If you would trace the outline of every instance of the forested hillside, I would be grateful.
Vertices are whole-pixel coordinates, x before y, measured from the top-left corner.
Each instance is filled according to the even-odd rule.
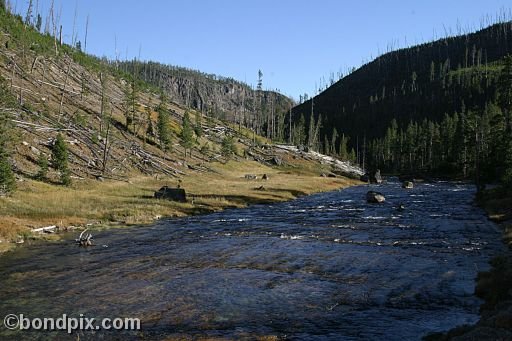
[[[348,146],[355,148],[358,162],[368,167],[378,167],[394,171],[445,171],[468,176],[475,173],[478,168],[484,168],[489,176],[495,176],[505,165],[505,140],[509,118],[509,108],[505,93],[509,90],[503,71],[503,58],[512,52],[512,22],[506,22],[493,25],[477,32],[444,39],[384,54],[345,77],[318,95],[293,109],[293,127],[297,130],[304,131],[308,136],[297,142],[305,142],[314,148],[340,154],[347,148],[340,136],[349,137]],[[320,126],[317,134],[310,137],[311,126]],[[314,124],[310,123],[313,112]]]
[[[163,90],[172,101],[199,111],[213,117],[235,123],[242,126],[253,129],[258,133],[271,139],[281,141],[285,141],[285,121],[293,104],[292,100],[276,91],[264,91],[264,74],[260,71],[254,73],[258,78],[257,88],[253,88],[242,82],[233,79],[176,66],[166,65],[155,62],[142,62],[134,60],[121,62],[112,62],[113,66]]]

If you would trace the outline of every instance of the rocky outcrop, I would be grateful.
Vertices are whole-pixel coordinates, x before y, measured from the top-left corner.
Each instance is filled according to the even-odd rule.
[[[254,90],[245,83],[229,78],[185,68],[172,66],[151,62],[146,63],[129,61],[129,62],[120,63],[120,67],[131,73],[135,71],[139,73],[139,78],[149,83],[164,89],[169,99],[174,102],[211,115],[215,117],[232,121],[241,119],[246,122],[250,122],[255,113],[261,110],[269,112],[272,108],[275,113],[288,112],[293,103],[291,99],[275,91],[262,91]],[[261,109],[254,105],[255,101],[261,104]]]

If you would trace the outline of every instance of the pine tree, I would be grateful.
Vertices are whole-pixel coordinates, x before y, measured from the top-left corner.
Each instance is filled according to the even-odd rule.
[[[41,30],[42,22],[42,18],[40,14],[37,14],[37,18],[35,27],[38,32],[42,31]]]
[[[229,157],[235,154],[236,154],[236,148],[233,137],[229,136],[226,135],[223,139],[221,145],[221,154],[226,157]]]
[[[331,136],[331,144],[330,142],[331,149],[330,151],[333,156],[337,154],[336,146],[336,142],[338,138],[338,133],[336,128],[334,126],[333,129]]]
[[[454,156],[459,170],[462,170],[464,176],[468,175],[467,174],[468,153],[467,146],[467,119],[465,114],[461,113],[459,118],[457,124],[454,137]]]
[[[499,95],[498,99],[505,118],[505,129],[501,143],[501,147],[504,155],[504,169],[502,178],[506,186],[512,188],[512,55],[508,55],[505,59],[505,66],[500,76],[498,83],[498,89]]]
[[[202,116],[200,112],[196,110],[195,115],[195,122],[194,131],[197,137],[198,138],[202,137],[203,132],[202,125]]]
[[[27,26],[31,25],[32,19],[33,1],[34,0],[29,0],[29,2],[25,18],[25,26]]]
[[[0,148],[0,195],[5,195],[11,193],[16,188],[15,178],[7,157],[4,152]]]
[[[132,91],[130,84],[128,81],[125,85],[124,90],[123,113],[125,117],[125,127],[128,132],[130,128],[130,127],[133,123],[133,117],[131,101],[132,95],[131,97]]]
[[[55,143],[52,149],[52,164],[54,168],[60,172],[60,179],[62,184],[67,186],[71,183],[69,167],[68,166],[68,151],[63,136],[59,133],[57,136]]]
[[[502,179],[503,182],[507,188],[512,189],[512,138],[509,137],[506,146],[505,162],[504,163],[505,167]]]
[[[314,148],[314,146],[316,143],[314,133],[315,135],[315,119],[313,113],[313,111],[310,116],[308,131],[308,147],[310,148]]]
[[[349,160],[349,154],[347,150],[347,148],[348,138],[344,135],[346,134],[342,134],[340,144],[339,151],[339,155],[341,160]]]
[[[45,181],[47,177],[48,169],[49,166],[47,157],[42,153],[41,153],[38,160],[39,171],[36,176],[37,179],[43,181]]]
[[[169,113],[165,107],[165,98],[163,97],[161,102],[157,108],[158,116],[157,125],[157,129],[160,146],[160,149],[165,152],[170,149],[171,143],[171,136],[169,126]]]
[[[183,117],[182,122],[181,143],[184,149],[185,153],[185,158],[187,155],[187,149],[191,149],[193,145],[193,131],[188,111],[186,111]]]
[[[355,163],[356,161],[356,153],[354,149],[355,148],[352,148],[348,158],[352,163]]]
[[[303,114],[301,114],[299,121],[294,127],[293,132],[293,142],[297,145],[301,145],[301,146],[305,144],[306,131],[305,130],[305,119]]]
[[[9,156],[11,153],[13,134],[9,120],[10,116],[6,110],[1,110],[0,113],[0,195],[5,195],[10,193],[15,190],[16,184],[14,175],[9,160]],[[17,106],[16,100],[9,91],[7,87],[4,79],[0,76],[0,102],[3,108],[13,108]]]
[[[506,122],[507,126],[506,127],[507,131],[512,130],[512,91],[512,55],[508,55],[505,59],[505,65],[502,71],[498,80],[498,100],[502,110],[505,115]]]

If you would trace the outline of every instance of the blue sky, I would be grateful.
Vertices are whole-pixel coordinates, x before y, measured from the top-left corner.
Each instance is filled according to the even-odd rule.
[[[493,17],[501,11],[510,12],[510,2],[499,0],[473,1],[405,1],[391,0],[385,1],[363,0],[358,1],[326,0],[260,0],[256,1],[232,0],[144,0],[54,0],[56,11],[60,10],[65,40],[70,43],[76,6],[77,10],[76,28],[79,40],[84,41],[86,16],[90,16],[87,48],[87,52],[115,59],[116,51],[121,59],[137,57],[140,49],[141,59],[188,67],[237,79],[252,84],[256,83],[258,69],[262,69],[264,88],[276,89],[297,99],[304,93],[313,94],[323,81],[328,81],[331,73],[336,75],[373,58],[386,50],[388,46],[402,47],[444,36],[445,28],[455,34],[458,27],[471,30],[478,29],[486,15]],[[51,0],[32,0],[38,4],[41,17],[46,18]],[[18,13],[24,13],[29,0],[10,0]]]

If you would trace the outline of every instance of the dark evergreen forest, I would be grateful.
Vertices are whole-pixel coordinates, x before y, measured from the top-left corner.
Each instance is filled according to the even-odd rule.
[[[295,143],[306,143],[312,148],[349,159],[353,158],[366,168],[379,168],[388,172],[441,174],[449,176],[496,178],[505,178],[511,163],[511,150],[512,57],[507,57],[512,51],[512,21],[496,24],[474,33],[451,37],[385,54],[351,73],[318,95],[293,108],[292,136]],[[351,156],[347,151],[352,149],[355,155]],[[296,132],[304,132],[304,138]],[[306,129],[312,126],[317,129]]]

